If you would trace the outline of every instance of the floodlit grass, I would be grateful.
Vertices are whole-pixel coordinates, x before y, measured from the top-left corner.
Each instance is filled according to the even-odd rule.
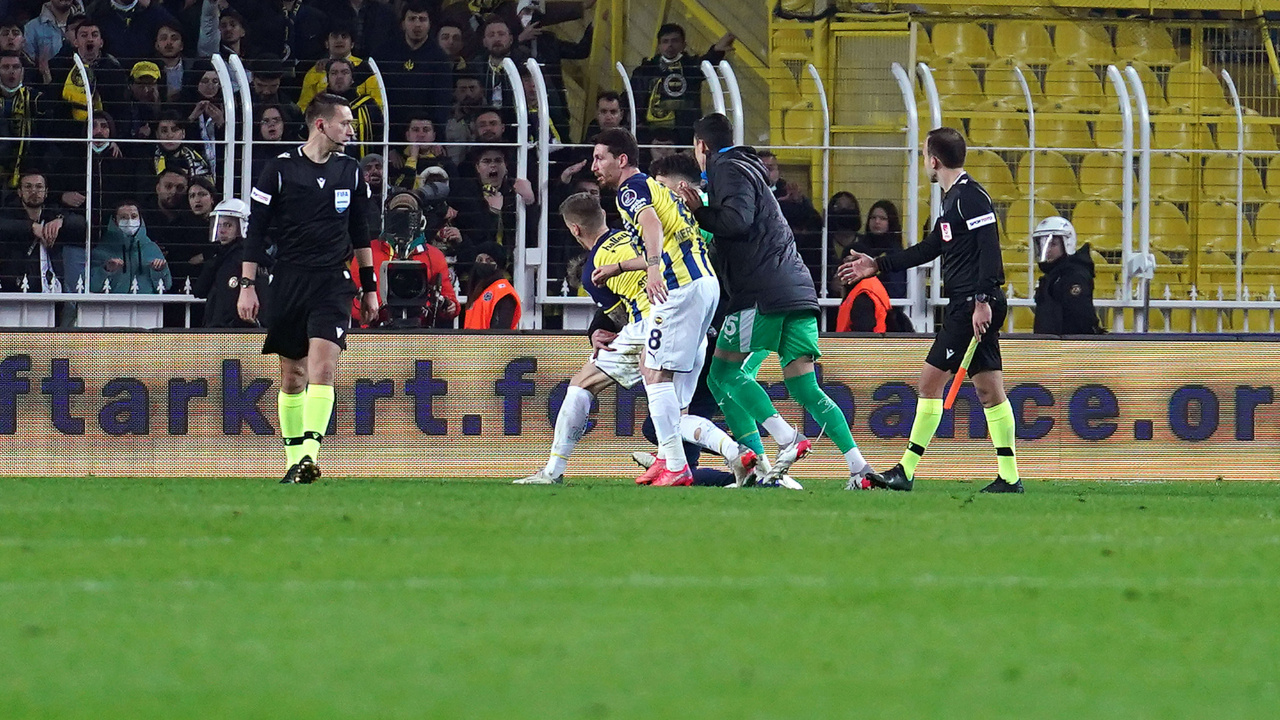
[[[813,483],[811,491],[634,488],[620,482],[583,481],[560,487],[514,487],[496,482],[326,481],[314,486],[280,486],[264,481],[37,479],[0,481],[0,717],[65,718],[1261,718],[1280,708],[1280,485],[1030,483],[1026,496],[978,496],[979,484],[920,482],[911,494],[845,493],[834,483]]]

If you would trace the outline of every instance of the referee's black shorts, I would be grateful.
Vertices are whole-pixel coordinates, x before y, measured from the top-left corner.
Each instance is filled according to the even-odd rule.
[[[972,319],[974,304],[972,297],[952,298],[946,309],[942,327],[935,339],[926,359],[928,364],[939,369],[954,373],[960,366],[964,355],[973,336]],[[990,370],[1002,370],[1002,360],[998,339],[999,331],[1007,317],[1007,302],[1003,295],[992,295],[989,300],[992,313],[991,325],[978,345],[968,371],[969,377]]]
[[[292,360],[302,359],[309,354],[309,339],[316,338],[332,341],[345,351],[347,333],[350,327],[353,303],[357,289],[347,268],[312,269],[278,263],[273,267],[270,282],[271,298],[266,319],[267,333],[262,353],[279,355]]]

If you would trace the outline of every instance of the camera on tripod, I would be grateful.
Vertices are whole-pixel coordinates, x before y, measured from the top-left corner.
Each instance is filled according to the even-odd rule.
[[[383,325],[391,327],[431,327],[448,303],[442,291],[443,279],[440,272],[432,272],[428,265],[411,257],[422,250],[421,240],[428,229],[430,220],[414,193],[402,192],[390,198],[385,223],[384,237],[391,247],[392,258],[381,265],[379,293],[386,314]],[[436,222],[444,222],[442,212]]]

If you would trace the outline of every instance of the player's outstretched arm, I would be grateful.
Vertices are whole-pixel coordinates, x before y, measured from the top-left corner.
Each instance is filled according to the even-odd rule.
[[[941,254],[943,245],[939,224],[928,235],[923,241],[898,252],[881,256],[876,259],[877,266],[880,272],[892,272],[906,269],[931,262]]]

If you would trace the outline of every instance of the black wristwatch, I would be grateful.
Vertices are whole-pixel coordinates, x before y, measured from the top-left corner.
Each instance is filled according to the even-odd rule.
[[[984,303],[984,304],[989,302],[989,296],[985,293],[978,293],[974,295],[974,301],[977,303]]]
[[[238,282],[241,288],[251,287],[256,284],[256,280],[252,278],[248,277],[240,277]]]

